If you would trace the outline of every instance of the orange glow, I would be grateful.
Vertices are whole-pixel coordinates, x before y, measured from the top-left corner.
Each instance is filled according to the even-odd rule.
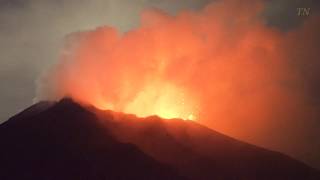
[[[68,95],[80,102],[93,105],[101,109],[108,109],[116,111],[135,114],[142,117],[156,115],[165,118],[179,118],[187,120],[207,121],[209,119],[215,119],[215,125],[224,124],[246,113],[245,109],[239,109],[236,105],[246,102],[254,105],[258,104],[254,96],[248,97],[244,90],[260,86],[265,82],[270,82],[271,87],[283,71],[281,61],[277,61],[280,57],[274,50],[274,46],[278,39],[278,33],[266,29],[254,16],[261,11],[261,3],[257,2],[253,3],[249,11],[241,11],[245,7],[236,5],[242,1],[228,0],[224,2],[210,4],[200,12],[182,11],[176,16],[169,15],[159,10],[152,9],[142,12],[141,26],[128,32],[121,34],[113,27],[100,27],[92,31],[75,33],[67,37],[66,44],[61,60],[51,74],[54,86],[53,91],[53,97],[60,98]],[[224,12],[225,8],[233,12],[240,11],[241,16],[234,16]],[[250,114],[251,117],[260,116],[258,105]],[[271,69],[275,71],[271,77],[267,72]],[[263,97],[266,93],[265,89],[260,96]],[[230,108],[234,108],[232,113],[228,112]],[[267,97],[276,96],[278,94],[271,94]],[[233,127],[224,125],[220,127]],[[266,66],[271,62],[272,66]]]
[[[191,96],[186,94],[184,89],[176,87],[172,84],[168,84],[165,82],[153,82],[146,85],[143,90],[136,95],[130,102],[126,103],[122,110],[124,112],[132,114],[135,114],[140,117],[146,117],[152,115],[157,115],[163,118],[170,119],[174,118],[178,118],[186,120],[196,120],[197,108],[195,101],[193,101]],[[106,110],[109,109],[114,109],[116,108],[112,105],[106,102],[101,101],[94,103],[97,108]]]
[[[282,127],[295,125],[292,121],[299,122],[304,119],[312,119],[312,110],[306,106],[310,95],[306,96],[306,86],[301,77],[302,71],[297,71],[295,65],[300,65],[296,59],[302,59],[306,62],[313,59],[318,59],[317,41],[313,38],[319,28],[319,17],[315,15],[294,31],[284,32],[268,25],[262,17],[263,1],[222,0],[215,1],[199,11],[182,11],[174,15],[170,15],[160,10],[152,9],[142,12],[141,22],[139,26],[125,33],[121,33],[113,27],[99,27],[90,31],[72,33],[66,39],[66,44],[59,62],[45,75],[39,88],[38,99],[59,99],[65,96],[70,96],[77,101],[86,104],[91,104],[101,109],[109,109],[119,112],[132,113],[142,117],[146,116],[157,115],[164,118],[181,118],[187,120],[195,120],[212,128],[234,137],[258,144],[274,144],[274,138],[270,139],[270,135],[278,131],[279,137],[287,137]],[[310,49],[317,53],[309,53]]]
[[[152,84],[148,86],[137,95],[132,102],[131,102],[126,106],[124,111],[130,113],[136,114],[139,116],[146,116],[154,114],[167,119],[174,118],[179,118],[187,120],[195,120],[196,109],[195,104],[191,99],[193,98],[187,96],[182,89],[180,89],[172,85],[164,83],[160,83],[158,84]]]

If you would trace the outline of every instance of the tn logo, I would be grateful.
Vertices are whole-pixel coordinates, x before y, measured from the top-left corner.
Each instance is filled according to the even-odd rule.
[[[311,11],[310,12],[311,8],[297,8],[297,15],[300,16],[309,16]]]

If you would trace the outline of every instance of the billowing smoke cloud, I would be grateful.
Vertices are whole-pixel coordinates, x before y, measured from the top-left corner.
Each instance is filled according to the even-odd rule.
[[[155,114],[165,117],[180,117],[186,119],[194,119],[212,128],[237,138],[266,147],[282,151],[307,160],[313,146],[320,147],[311,133],[306,131],[305,122],[309,125],[319,120],[319,100],[314,90],[320,88],[312,82],[319,82],[317,70],[319,66],[319,39],[317,30],[320,29],[320,17],[313,14],[299,27],[292,31],[286,32],[267,26],[261,15],[264,5],[259,1],[247,3],[234,0],[213,2],[200,11],[181,11],[175,17],[157,9],[149,9],[142,13],[140,26],[126,33],[121,33],[113,27],[101,27],[90,31],[73,33],[66,38],[66,44],[59,62],[41,78],[38,90],[38,99],[59,99],[65,96],[70,96],[82,103],[95,105],[99,108],[133,113],[143,116]],[[309,62],[318,66],[308,67]]]

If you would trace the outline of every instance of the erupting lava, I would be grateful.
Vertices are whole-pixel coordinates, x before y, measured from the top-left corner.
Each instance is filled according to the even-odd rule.
[[[125,112],[133,113],[139,116],[147,116],[151,114],[159,115],[164,118],[179,118],[189,120],[195,120],[196,118],[195,113],[196,115],[196,110],[195,103],[191,100],[192,98],[186,95],[184,91],[172,85],[166,85],[165,83],[159,84],[147,86],[144,90],[139,93],[131,103],[125,108]],[[148,104],[152,101],[152,105]]]
[[[144,117],[152,115],[157,115],[163,118],[171,119],[172,118],[178,118],[186,120],[196,120],[197,109],[196,104],[192,99],[190,95],[188,96],[182,88],[175,87],[174,85],[167,84],[164,82],[160,83],[156,83],[152,82],[154,83],[147,84],[142,91],[137,94],[131,101],[127,103],[123,109],[118,109],[127,113],[131,113],[141,117]],[[101,109],[117,109],[114,105],[110,104],[106,101],[102,101],[94,103],[94,105]]]

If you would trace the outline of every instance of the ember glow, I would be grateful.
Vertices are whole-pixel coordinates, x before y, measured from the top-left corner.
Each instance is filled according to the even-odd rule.
[[[136,114],[137,116],[144,117],[152,115],[157,115],[163,118],[171,119],[172,118],[180,118],[186,120],[196,120],[197,107],[191,97],[185,94],[186,90],[178,88],[173,85],[167,84],[164,82],[157,83],[153,82],[146,84],[146,85],[130,102],[126,103],[124,107],[119,110],[129,113]],[[110,104],[106,101],[102,103],[94,103],[98,108],[103,109],[117,109],[113,104]]]
[[[172,85],[168,85],[165,83],[160,83],[155,85],[151,84],[146,86],[133,100],[133,101],[128,104],[124,111],[127,112],[136,114],[139,116],[148,116],[152,114],[158,115],[164,118],[180,118],[188,120],[195,120],[196,109],[195,102],[191,101],[192,97],[186,95],[184,90],[176,87]],[[149,103],[152,102],[152,104]]]

